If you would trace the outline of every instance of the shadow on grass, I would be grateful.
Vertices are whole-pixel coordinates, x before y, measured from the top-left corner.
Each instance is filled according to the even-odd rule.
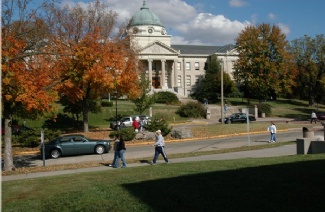
[[[325,160],[317,160],[313,161],[309,161],[279,164],[266,166],[252,167],[234,170],[218,171],[172,178],[128,184],[123,185],[132,195],[138,198],[147,205],[154,211],[323,211],[324,207],[323,203],[325,194],[325,182],[324,178],[325,174]],[[169,165],[154,166],[163,170],[165,166],[172,167]]]

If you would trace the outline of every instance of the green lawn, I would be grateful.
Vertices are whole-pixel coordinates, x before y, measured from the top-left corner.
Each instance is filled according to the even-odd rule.
[[[311,111],[317,111],[325,113],[325,105],[317,105],[309,107],[307,101],[295,100],[291,100],[278,98],[277,101],[270,101],[264,102],[271,105],[273,117],[280,117],[293,118],[302,120],[306,120],[310,117]],[[103,107],[101,112],[96,114],[91,112],[89,115],[89,125],[90,129],[101,128],[106,128],[109,126],[109,122],[115,120],[116,109],[115,104],[115,100],[112,100],[113,104],[113,107]],[[175,105],[155,104],[152,107],[152,112],[153,116],[160,114],[164,116],[168,122],[184,122],[190,119],[181,117],[175,113],[179,106]],[[138,114],[134,109],[134,105],[132,102],[125,100],[117,100],[118,116],[122,116]],[[32,127],[36,129],[41,129],[44,123],[45,119],[44,117],[40,117],[36,120],[25,119],[27,126]],[[246,106],[247,103],[245,99],[239,98],[227,98],[229,104],[236,106]],[[257,100],[250,100],[251,105],[255,105],[259,103]],[[19,118],[14,117],[19,120],[19,124],[22,124],[24,120]],[[59,108],[59,112],[62,113],[64,107],[60,106]],[[149,115],[150,114],[149,110],[145,110],[144,114]],[[72,116],[68,114],[68,116]]]
[[[219,161],[212,161],[163,164],[152,166],[146,166],[123,169],[112,169],[108,167],[106,171],[84,173],[24,180],[2,182],[2,211],[120,211],[323,211],[325,207],[322,203],[325,193],[325,154],[317,154],[315,155],[302,155],[257,159],[246,159]]]
[[[325,153],[315,155],[300,155],[270,158],[196,162],[164,164],[123,169],[112,169],[107,166],[107,171],[84,173],[6,182],[2,182],[2,211],[324,211],[322,203],[325,193],[325,168]],[[271,103],[273,113],[280,117],[308,117],[310,111],[316,107],[309,107],[304,103],[279,100]],[[232,132],[243,133],[247,132],[246,125],[235,124],[229,125],[198,126],[192,129],[194,136],[199,135],[208,137]],[[91,126],[98,126],[106,123],[115,112],[114,106],[99,115],[91,114],[90,120]],[[176,121],[186,121],[174,115],[172,111],[178,108],[175,106],[155,105],[153,111],[161,113],[167,112],[169,119],[175,117]],[[250,123],[250,132],[265,130],[269,123]],[[302,126],[289,123],[276,123],[279,131]],[[121,111],[131,109],[131,104],[121,100]],[[190,154],[169,155],[172,157],[183,157],[194,156]],[[325,107],[321,106],[319,111],[324,111]],[[205,154],[215,154],[221,152],[210,152]],[[237,100],[232,100],[236,104]],[[231,151],[240,151],[232,149]]]

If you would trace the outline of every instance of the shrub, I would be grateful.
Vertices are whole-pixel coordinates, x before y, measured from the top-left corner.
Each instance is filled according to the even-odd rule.
[[[258,116],[261,117],[262,113],[265,113],[266,116],[270,116],[272,114],[271,109],[271,105],[267,104],[266,104],[261,103],[257,105],[258,109]]]
[[[46,120],[43,126],[45,128],[56,129],[60,129],[66,131],[77,129],[82,129],[83,123],[82,121],[78,121],[66,114],[59,113],[56,119],[50,119]]]
[[[201,103],[197,102],[189,102],[180,106],[176,113],[178,114],[182,117],[187,117],[194,118],[205,117],[206,112],[205,109],[205,108]]]
[[[166,91],[162,91],[164,92],[158,92],[154,94],[154,98],[156,103],[169,104],[178,104],[179,102],[179,100],[176,94]]]
[[[112,140],[114,138],[116,134],[120,134],[121,138],[123,138],[124,141],[130,141],[134,139],[136,134],[133,127],[128,127],[126,128],[122,128],[118,131],[114,131],[109,134],[109,136]]]
[[[161,115],[157,115],[151,119],[151,122],[146,125],[146,129],[151,132],[154,132],[158,130],[161,130],[163,136],[165,136],[169,134],[170,133],[172,129],[169,125],[165,118]]]
[[[20,131],[14,138],[15,142],[19,143],[24,147],[29,147],[33,148],[39,146],[39,145],[41,141],[41,132],[36,130],[27,130],[25,131]],[[60,130],[53,130],[45,129],[44,132],[44,140],[46,141],[50,141],[62,134]]]
[[[113,107],[113,103],[111,100],[110,102],[106,101],[102,101],[101,104],[102,107]]]

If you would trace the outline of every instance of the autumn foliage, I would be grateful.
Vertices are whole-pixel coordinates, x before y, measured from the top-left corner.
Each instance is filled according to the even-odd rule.
[[[288,47],[288,43],[285,36],[277,26],[271,26],[268,24],[262,24],[258,26],[249,26],[239,34],[236,40],[238,46],[237,49],[239,53],[239,58],[235,65],[235,71],[234,75],[236,80],[240,83],[245,86],[246,90],[245,95],[250,98],[258,98],[260,101],[273,95],[284,94],[290,94],[292,91],[292,86],[295,85],[295,78],[297,74],[292,55],[287,51]]]
[[[78,102],[82,104],[84,127],[84,131],[88,132],[88,121],[89,103],[96,100],[104,93],[113,93],[117,88],[120,96],[137,96],[140,92],[138,88],[137,59],[135,51],[130,48],[128,37],[123,35],[125,31],[123,27],[116,35],[112,35],[116,26],[116,13],[108,9],[108,6],[98,0],[91,3],[86,9],[79,5],[60,7],[45,0],[42,4],[43,13],[38,14],[35,10],[27,11],[29,1],[18,2],[7,0],[3,3],[2,34],[2,84],[3,116],[5,120],[5,169],[10,170],[14,168],[11,150],[11,133],[10,122],[13,115],[20,117],[31,117],[35,118],[39,115],[56,114],[56,103],[61,95],[65,95],[71,104]],[[19,20],[14,20],[12,11],[19,11]]]

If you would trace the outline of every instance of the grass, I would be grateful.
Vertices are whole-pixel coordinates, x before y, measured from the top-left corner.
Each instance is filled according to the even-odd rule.
[[[324,179],[325,173],[325,154],[317,154],[315,155],[302,155],[256,159],[251,158],[238,160],[212,161],[164,164],[152,166],[145,166],[126,169],[109,169],[105,171],[23,180],[2,182],[2,211],[323,211],[322,201],[325,194],[325,183]]]
[[[2,211],[143,211],[282,211],[322,211],[324,207],[321,203],[325,192],[325,182],[323,178],[325,171],[325,153],[315,155],[300,155],[270,158],[196,162],[163,165],[136,167],[128,169],[109,170],[100,172],[84,173],[43,178],[2,182]],[[278,101],[270,102],[274,116],[283,117],[301,117],[305,119],[315,107],[310,107],[304,102],[278,99]],[[217,125],[197,126],[192,128],[194,137],[213,137],[217,135],[224,135],[235,132],[239,134],[247,132],[246,125],[236,124],[232,125]],[[90,114],[90,122],[92,127],[106,125],[110,117],[114,114],[115,108],[105,108],[105,112],[101,114]],[[169,155],[170,158],[197,156],[199,154],[214,154],[226,152],[243,151],[266,147],[263,145],[204,152]],[[269,123],[250,123],[250,134],[259,131],[265,131]],[[153,110],[157,113],[165,113],[178,109],[174,105],[168,109],[163,105],[155,105]],[[301,127],[290,123],[276,123],[278,130],[284,130]],[[118,101],[120,111],[131,109],[131,103]],[[58,170],[76,168],[76,163],[69,166],[56,167]],[[86,167],[103,165],[101,164],[82,164]],[[168,116],[171,121],[175,116],[172,111]],[[186,121],[186,119],[176,117],[176,122]],[[140,160],[135,158],[134,161],[128,159],[128,164]],[[26,169],[21,171],[27,173],[34,171]],[[236,105],[237,100],[227,100]],[[28,126],[38,126],[40,120],[32,125]],[[322,105],[319,109],[323,112],[325,107]],[[1,175],[7,175],[3,171]]]
[[[325,112],[325,105],[309,106],[307,101],[286,99],[278,98],[277,101],[270,101],[264,102],[271,105],[273,117],[280,117],[293,118],[301,120],[307,120],[313,110],[317,112],[317,106],[319,112]],[[113,101],[113,107],[103,107],[101,113],[89,113],[89,127],[91,130],[100,128],[101,129],[109,127],[109,122],[114,120],[115,115],[116,111],[115,104],[115,100],[111,100]],[[181,117],[175,113],[179,106],[175,105],[155,104],[152,107],[152,112],[153,116],[160,114],[165,116],[166,120],[172,123],[186,122],[191,119],[187,118]],[[139,113],[134,110],[134,105],[131,101],[125,100],[117,100],[118,114],[122,116],[130,115]],[[41,129],[45,119],[44,117],[41,117],[37,120],[33,120],[25,119],[27,126],[32,127],[36,129]],[[227,98],[229,104],[236,106],[246,106],[247,102],[241,98]],[[256,105],[260,103],[257,100],[251,99],[250,102],[251,105]],[[19,122],[19,124],[22,124],[24,120],[15,117]],[[59,108],[59,112],[63,112],[63,108],[61,105]],[[149,115],[149,110],[145,110],[144,114]]]

